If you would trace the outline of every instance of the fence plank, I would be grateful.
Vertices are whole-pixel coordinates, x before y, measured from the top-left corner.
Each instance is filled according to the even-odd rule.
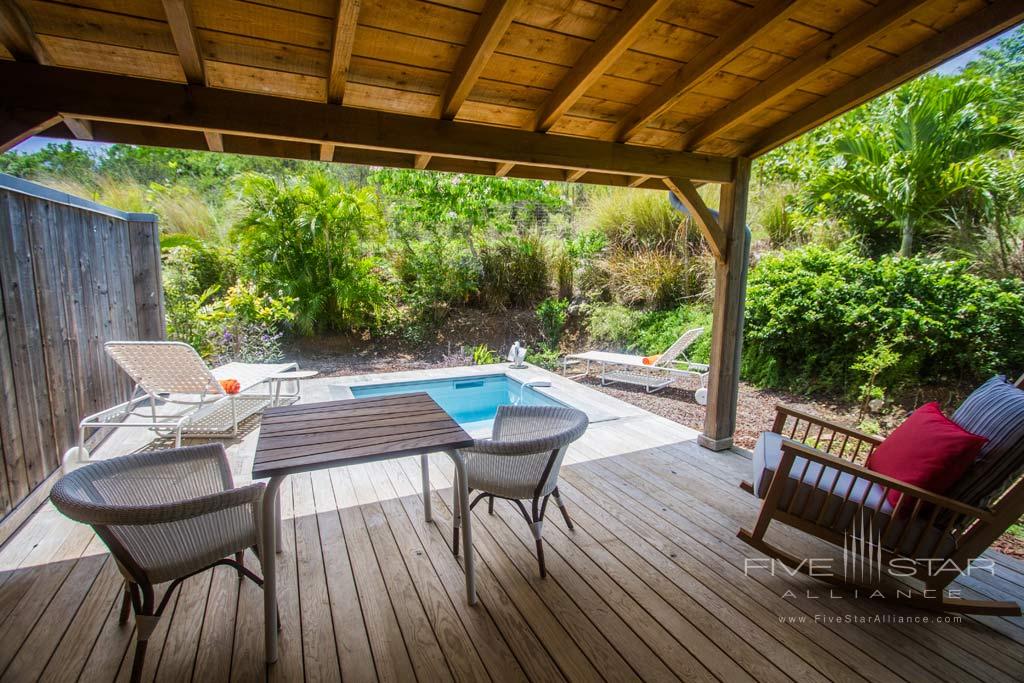
[[[60,466],[60,454],[76,443],[80,418],[123,401],[131,389],[130,382],[105,353],[102,344],[112,339],[160,339],[165,338],[158,231],[155,218],[144,214],[127,214],[84,202],[49,189],[0,177],[0,390],[6,399],[0,403],[0,515],[5,516]]]

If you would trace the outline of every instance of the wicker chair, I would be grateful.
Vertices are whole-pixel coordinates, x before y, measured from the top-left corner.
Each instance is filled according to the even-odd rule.
[[[549,496],[553,498],[570,530],[574,527],[557,488],[558,473],[568,445],[580,437],[587,429],[588,419],[585,413],[572,408],[539,406],[500,406],[496,415],[491,438],[476,441],[472,447],[461,451],[465,459],[469,491],[480,491],[470,504],[470,510],[483,498],[488,498],[488,510],[492,515],[494,499],[499,498],[514,502],[530,526],[535,539],[541,578],[546,576],[542,540],[542,526]],[[455,495],[453,523],[454,527],[453,552],[457,555],[462,512]],[[524,500],[532,500],[531,511],[527,511]]]
[[[183,580],[218,565],[229,565],[262,587],[262,579],[244,567],[243,553],[246,548],[256,549],[259,537],[259,508],[265,484],[260,483],[234,488],[226,454],[220,443],[142,453],[97,462],[66,475],[54,486],[50,497],[56,508],[71,519],[91,525],[114,556],[126,580],[120,618],[125,624],[130,606],[135,614],[137,637],[131,680],[138,681],[142,671],[147,642],[175,589]],[[159,604],[155,601],[153,585],[170,582]]]

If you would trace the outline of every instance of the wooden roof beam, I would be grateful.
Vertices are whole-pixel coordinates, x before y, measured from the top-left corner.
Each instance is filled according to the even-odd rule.
[[[342,104],[349,71],[359,13],[361,4],[360,0],[339,0],[337,14],[335,18],[327,88],[328,102],[335,104]]]
[[[190,0],[162,0],[165,12],[172,35],[186,79],[189,83],[198,84],[206,84],[205,72],[199,43],[193,20]]]
[[[759,156],[780,145],[942,63],[984,41],[1024,21],[1024,4],[1017,0],[995,0],[990,4],[965,18],[899,56],[881,65],[769,128],[742,153],[746,156]]]
[[[323,162],[330,162],[334,160],[335,152],[335,146],[331,144],[326,143],[319,145],[319,160]]]
[[[689,179],[668,177],[663,180],[665,184],[679,199],[687,209],[691,217],[702,232],[713,254],[720,262],[724,261],[727,248],[727,241],[726,234],[701,197],[693,183]]]
[[[34,110],[13,110],[0,107],[0,153],[5,153],[32,136],[39,134],[60,123],[62,118],[59,114]]]
[[[664,83],[641,101],[615,126],[603,138],[624,142],[636,135],[639,131],[671,107],[690,91],[717,73],[727,64],[751,46],[762,32],[787,20],[796,8],[797,0],[766,0],[755,7],[746,10],[737,22],[703,50],[692,60],[680,68]]]
[[[45,65],[54,65],[55,61],[43,43],[39,40],[28,19],[16,2],[0,1],[0,41],[17,61],[34,62]],[[8,126],[4,126],[4,137],[0,142],[6,151],[23,140],[41,132],[63,119],[65,123],[78,139],[92,140],[91,127],[88,122],[66,117],[57,117],[56,121],[52,121],[52,115],[48,114],[41,115],[41,121],[50,123],[41,128],[42,123],[30,123],[21,136],[8,132]],[[11,121],[11,130],[22,124],[16,121]]]
[[[686,134],[681,149],[692,149],[744,119],[771,106],[798,88],[800,84],[809,80],[849,53],[867,45],[878,36],[894,27],[929,0],[887,0],[866,12],[831,38],[822,42],[807,53],[797,58],[739,98],[715,113]]]
[[[715,183],[730,182],[735,171],[729,158],[510,129],[466,122],[442,120],[200,86],[185,86],[156,80],[4,61],[0,66],[0,81],[7,86],[0,91],[0,108],[53,111],[80,118],[264,138],[404,153],[436,155],[448,158],[625,175],[674,176]]]
[[[440,101],[440,117],[447,120],[453,120],[477,81],[480,74],[520,9],[521,0],[488,0],[474,27],[469,39],[460,53]]]
[[[626,6],[588,48],[573,67],[556,86],[530,122],[527,127],[544,133],[551,128],[565,112],[571,108],[589,89],[665,10],[672,0],[631,0]]]

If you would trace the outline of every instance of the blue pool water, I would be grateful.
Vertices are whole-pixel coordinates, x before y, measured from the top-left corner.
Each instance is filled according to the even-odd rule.
[[[489,375],[485,376],[386,384],[359,385],[349,387],[356,398],[418,392],[426,392],[457,422],[466,429],[475,429],[486,426],[493,420],[500,405],[526,405],[557,406],[564,405],[504,375]]]

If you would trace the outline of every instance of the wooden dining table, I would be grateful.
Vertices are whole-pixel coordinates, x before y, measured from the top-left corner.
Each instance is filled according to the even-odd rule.
[[[470,605],[476,604],[474,561],[468,487],[464,460],[458,449],[473,445],[473,439],[425,392],[270,407],[263,413],[252,471],[252,479],[269,479],[262,501],[262,520],[273,520],[261,526],[263,558],[266,661],[272,664],[278,657],[278,628],[275,554],[280,552],[281,524],[279,490],[284,478],[291,474],[417,455],[421,457],[424,514],[426,521],[431,522],[431,513],[428,454],[444,451],[455,464],[457,496],[455,514],[463,517],[461,523],[467,599]]]

